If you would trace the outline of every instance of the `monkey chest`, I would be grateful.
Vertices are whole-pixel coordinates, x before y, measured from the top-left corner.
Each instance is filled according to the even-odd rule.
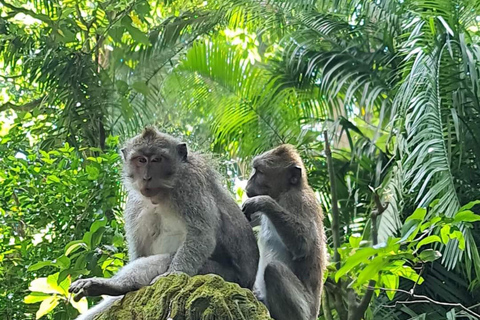
[[[143,223],[137,229],[137,233],[139,236],[140,244],[143,248],[146,255],[152,255],[170,253],[175,253],[185,240],[187,232],[185,224],[180,215],[169,207],[156,205],[145,209],[139,217]]]
[[[259,239],[259,248],[261,259],[263,259],[265,266],[269,263],[273,261],[280,261],[290,266],[292,260],[292,256],[274,226],[266,216],[263,216],[261,231]]]

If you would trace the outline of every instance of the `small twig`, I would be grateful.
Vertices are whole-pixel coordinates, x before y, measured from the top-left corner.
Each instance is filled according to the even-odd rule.
[[[423,295],[418,295],[413,293],[413,290],[409,291],[404,290],[400,289],[392,289],[380,287],[368,287],[368,289],[372,290],[392,291],[404,293],[414,298],[421,299],[423,300],[417,300],[395,301],[395,308],[399,304],[427,303],[432,303],[437,305],[453,307],[458,307],[460,308],[469,314],[479,319],[480,319],[480,315],[471,310],[460,303],[451,303],[438,301]],[[472,306],[472,308],[476,306]]]

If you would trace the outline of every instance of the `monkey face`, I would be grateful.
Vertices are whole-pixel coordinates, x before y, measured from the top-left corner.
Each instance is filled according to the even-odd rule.
[[[279,197],[284,192],[288,191],[293,186],[298,185],[301,174],[301,170],[298,166],[280,167],[269,167],[256,165],[251,176],[247,182],[246,191],[248,197],[253,197],[261,195],[267,195],[275,199]]]
[[[145,133],[133,139],[130,145],[122,150],[123,156],[125,163],[124,168],[126,177],[133,187],[137,190],[144,196],[150,198],[157,196],[164,190],[173,188],[175,183],[175,177],[178,170],[182,163],[186,161],[187,155],[186,144],[166,140],[163,136],[158,133],[154,132],[145,137]]]

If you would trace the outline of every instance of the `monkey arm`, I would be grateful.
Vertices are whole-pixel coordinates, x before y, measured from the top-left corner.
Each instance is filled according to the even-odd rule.
[[[185,241],[177,251],[173,259],[168,272],[182,272],[192,276],[198,274],[201,268],[212,254],[216,245],[216,223],[210,219],[201,219],[198,217],[211,217],[211,213],[203,212],[205,213],[196,213],[191,216],[198,216],[191,221],[187,221],[187,233]]]
[[[313,245],[313,241],[315,234],[314,227],[315,223],[312,221],[304,221],[295,213],[291,213],[281,206],[273,199],[269,196],[257,196],[247,200],[243,207],[243,211],[247,214],[251,214],[257,212],[261,212],[265,214],[272,223],[286,246],[293,256],[293,260],[299,260],[305,258],[309,253]]]

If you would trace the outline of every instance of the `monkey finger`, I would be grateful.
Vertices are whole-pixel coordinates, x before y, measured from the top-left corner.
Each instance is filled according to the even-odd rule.
[[[68,291],[71,293],[79,293],[85,286],[89,286],[89,285],[91,281],[87,279],[83,280],[83,279],[79,280],[78,280],[71,284]]]
[[[74,296],[74,301],[77,302],[81,300],[82,298],[88,296],[83,292],[85,291],[81,291],[80,293]]]

